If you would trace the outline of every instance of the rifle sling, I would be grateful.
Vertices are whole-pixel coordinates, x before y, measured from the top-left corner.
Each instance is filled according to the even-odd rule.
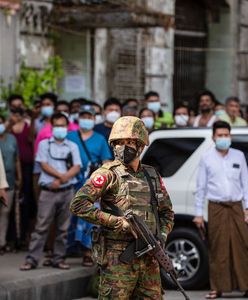
[[[154,188],[151,177],[145,168],[144,166],[143,171],[144,169],[144,174],[146,178],[149,185],[150,189],[151,198],[150,201],[155,218],[156,222],[156,234],[159,240],[162,242],[163,240],[160,228],[160,223],[158,211],[158,204],[155,191]]]

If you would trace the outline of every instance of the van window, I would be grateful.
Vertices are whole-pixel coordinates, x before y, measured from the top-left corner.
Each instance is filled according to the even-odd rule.
[[[232,143],[231,147],[232,147],[239,150],[243,152],[245,156],[247,164],[248,164],[248,136],[244,135],[233,135],[232,138]]]
[[[204,140],[204,138],[166,138],[164,139],[159,139],[154,141],[150,146],[144,156],[142,160],[144,164],[150,165],[156,168],[162,177],[169,177],[176,173],[177,171],[186,161],[200,145]]]

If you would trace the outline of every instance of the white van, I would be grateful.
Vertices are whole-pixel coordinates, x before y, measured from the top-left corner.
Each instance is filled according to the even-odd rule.
[[[168,254],[172,259],[175,269],[182,274],[179,279],[184,288],[189,289],[198,289],[206,285],[208,281],[208,265],[207,242],[202,239],[197,229],[192,221],[195,211],[194,212],[196,178],[199,161],[203,153],[215,145],[212,140],[212,129],[188,129],[177,129],[159,130],[155,131],[150,134],[150,144],[145,150],[142,159],[142,163],[154,166],[159,172],[163,179],[173,204],[173,208],[175,212],[175,225],[173,231],[169,236],[166,248]],[[240,150],[244,152],[247,162],[248,160],[248,128],[245,127],[241,128],[232,128],[232,147]],[[204,216],[207,223],[207,202]]]

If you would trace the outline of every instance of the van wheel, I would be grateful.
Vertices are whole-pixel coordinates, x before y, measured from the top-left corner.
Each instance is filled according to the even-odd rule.
[[[206,244],[200,237],[197,231],[191,228],[185,228],[179,227],[175,228],[169,236],[166,245],[166,251],[168,255],[171,259],[173,263],[175,269],[179,275],[178,279],[183,287],[186,289],[197,289],[205,287],[208,282],[208,256]],[[169,288],[175,288],[175,287],[168,275],[162,281],[164,287]]]

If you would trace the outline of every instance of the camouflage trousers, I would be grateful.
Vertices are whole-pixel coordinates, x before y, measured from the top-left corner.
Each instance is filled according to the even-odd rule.
[[[107,249],[106,254],[106,264],[101,269],[100,283],[99,290],[99,295],[98,299],[103,300],[130,300],[128,299],[137,300],[154,299],[158,300],[162,299],[162,294],[160,272],[158,262],[152,257],[148,255],[144,255],[143,257],[134,259],[131,264],[124,264],[119,261],[119,256],[121,251]]]

